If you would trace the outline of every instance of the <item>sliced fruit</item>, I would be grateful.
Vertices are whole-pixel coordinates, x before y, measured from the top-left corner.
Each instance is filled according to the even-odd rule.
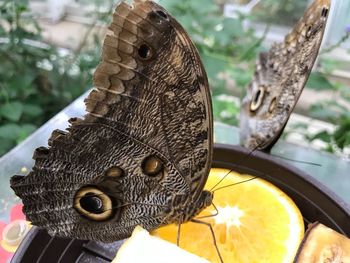
[[[156,237],[152,236],[145,230],[141,226],[137,226],[133,232],[131,237],[122,245],[118,252],[116,258],[111,262],[114,263],[177,263],[181,262],[186,263],[209,263],[208,261],[195,255],[188,252],[180,248],[173,244]]]
[[[5,226],[2,232],[2,240],[0,241],[0,245],[7,251],[13,253],[16,251],[19,245],[23,239],[29,231],[31,227],[31,223],[27,221],[22,219],[18,219],[16,220],[11,222]]]
[[[319,263],[350,263],[350,239],[323,225],[319,223],[315,223],[309,227],[301,244],[296,258],[294,263],[308,263],[312,262]]]
[[[210,223],[214,230],[218,247],[225,263],[237,262],[241,263],[267,262],[271,263],[292,262],[303,237],[304,229],[303,219],[299,210],[290,198],[279,189],[267,181],[260,179],[254,179],[248,175],[243,175],[224,169],[212,169],[205,188],[210,189],[224,177],[225,178],[219,187],[239,183],[233,186],[221,189],[214,193],[214,203],[218,210],[218,215],[214,216],[216,212],[213,206],[206,208],[197,218],[209,216],[200,220]],[[213,239],[209,227],[205,225],[189,222],[181,225],[180,246],[186,250],[205,258],[213,262],[220,262],[213,243]],[[154,234],[176,244],[178,226],[172,225],[158,229]]]

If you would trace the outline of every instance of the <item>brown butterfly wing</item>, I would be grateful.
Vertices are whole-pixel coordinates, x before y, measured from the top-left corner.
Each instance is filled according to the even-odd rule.
[[[247,94],[242,103],[242,108],[240,118],[240,130],[241,144],[250,149],[257,149],[264,150],[272,147],[282,132],[299,98],[315,62],[322,41],[330,6],[330,0],[315,0],[307,10],[304,15],[294,27],[291,33],[286,36],[283,43],[276,44],[270,49],[268,53],[261,53],[257,61],[255,74],[253,80],[249,85],[247,89]]]
[[[96,90],[92,91],[86,100],[88,114],[82,119],[72,119],[68,132],[55,131],[49,141],[50,148],[39,148],[34,153],[35,164],[31,173],[23,178],[16,176],[12,178],[11,185],[18,196],[23,199],[25,215],[33,224],[47,228],[51,234],[86,239],[112,241],[129,236],[136,225],[141,225],[149,230],[177,220],[184,206],[195,203],[201,194],[209,172],[212,152],[212,118],[210,97],[207,78],[196,49],[184,30],[164,9],[150,1],[136,1],[133,7],[123,2],[117,7],[103,46],[102,60],[94,75]]]

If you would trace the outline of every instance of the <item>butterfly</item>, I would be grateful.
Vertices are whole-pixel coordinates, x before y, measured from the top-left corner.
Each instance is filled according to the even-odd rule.
[[[72,118],[66,131],[55,130],[48,142],[49,147],[40,147],[35,150],[33,157],[35,163],[30,173],[26,176],[12,176],[11,186],[15,193],[22,199],[26,216],[33,224],[47,229],[50,234],[58,236],[109,242],[129,237],[136,225],[140,225],[146,229],[151,230],[170,223],[181,223],[189,220],[212,202],[212,193],[203,190],[211,165],[213,142],[212,106],[206,73],[194,44],[180,24],[164,9],[154,2],[136,0],[131,6],[122,1],[116,8],[103,45],[102,60],[94,74],[94,89],[85,100],[87,112],[83,119]]]
[[[282,133],[308,79],[319,51],[324,33],[329,12],[331,0],[315,0],[306,11],[304,15],[297,23],[289,34],[285,37],[284,42],[273,45],[269,52],[264,52],[259,55],[253,79],[247,88],[247,93],[242,102],[242,106],[240,116],[240,140],[242,145],[252,150],[254,149],[269,151],[279,138]]]

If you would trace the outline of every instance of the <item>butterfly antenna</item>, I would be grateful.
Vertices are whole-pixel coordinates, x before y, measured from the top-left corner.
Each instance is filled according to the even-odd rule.
[[[226,174],[224,174],[226,175],[222,177],[219,181],[219,182],[214,185],[210,190],[210,192],[213,192],[216,187],[221,184],[222,181],[232,172],[234,171],[232,170],[231,170]]]
[[[225,263],[224,262],[222,258],[221,254],[217,245],[215,234],[213,229],[210,223],[205,222],[197,219],[191,219],[191,222],[204,225],[208,226],[210,230],[212,235],[215,248],[221,263]]]
[[[237,185],[242,184],[247,182],[252,181],[259,178],[258,176],[255,176],[246,180],[241,181],[236,183],[234,183],[224,186],[218,188],[213,191],[213,192],[226,188]]]
[[[220,185],[223,180],[225,180],[226,177],[232,172],[233,172],[233,169],[231,169],[228,173],[219,180],[219,182],[214,185],[210,190],[210,192],[214,192],[216,187]],[[249,152],[246,156],[249,157],[257,150],[258,150],[261,145],[262,144],[260,144],[256,146],[253,150]],[[234,166],[236,166],[236,167],[240,165],[238,164]]]
[[[304,161],[291,159],[291,158],[281,156],[273,154],[270,153],[271,156],[282,159],[293,162],[304,164],[311,165],[315,166],[322,167],[322,164],[315,163],[311,162]]]

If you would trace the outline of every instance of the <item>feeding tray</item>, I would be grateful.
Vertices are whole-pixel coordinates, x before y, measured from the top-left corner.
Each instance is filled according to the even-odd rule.
[[[240,173],[246,173],[263,178],[275,185],[291,197],[299,208],[304,218],[306,224],[317,221],[347,236],[350,236],[350,208],[334,194],[318,182],[300,170],[286,163],[281,161],[270,155],[262,152],[255,152],[250,155],[248,150],[242,147],[216,144],[214,148],[213,162],[212,167],[231,169]],[[99,263],[110,262],[115,256],[119,248],[123,241],[118,241],[108,244],[98,242],[59,238],[49,236],[45,231],[34,226],[22,241],[11,262],[14,263],[30,263],[34,262],[41,263],[52,262],[50,263],[60,262],[64,263],[77,262],[81,263],[86,262],[95,262]]]

